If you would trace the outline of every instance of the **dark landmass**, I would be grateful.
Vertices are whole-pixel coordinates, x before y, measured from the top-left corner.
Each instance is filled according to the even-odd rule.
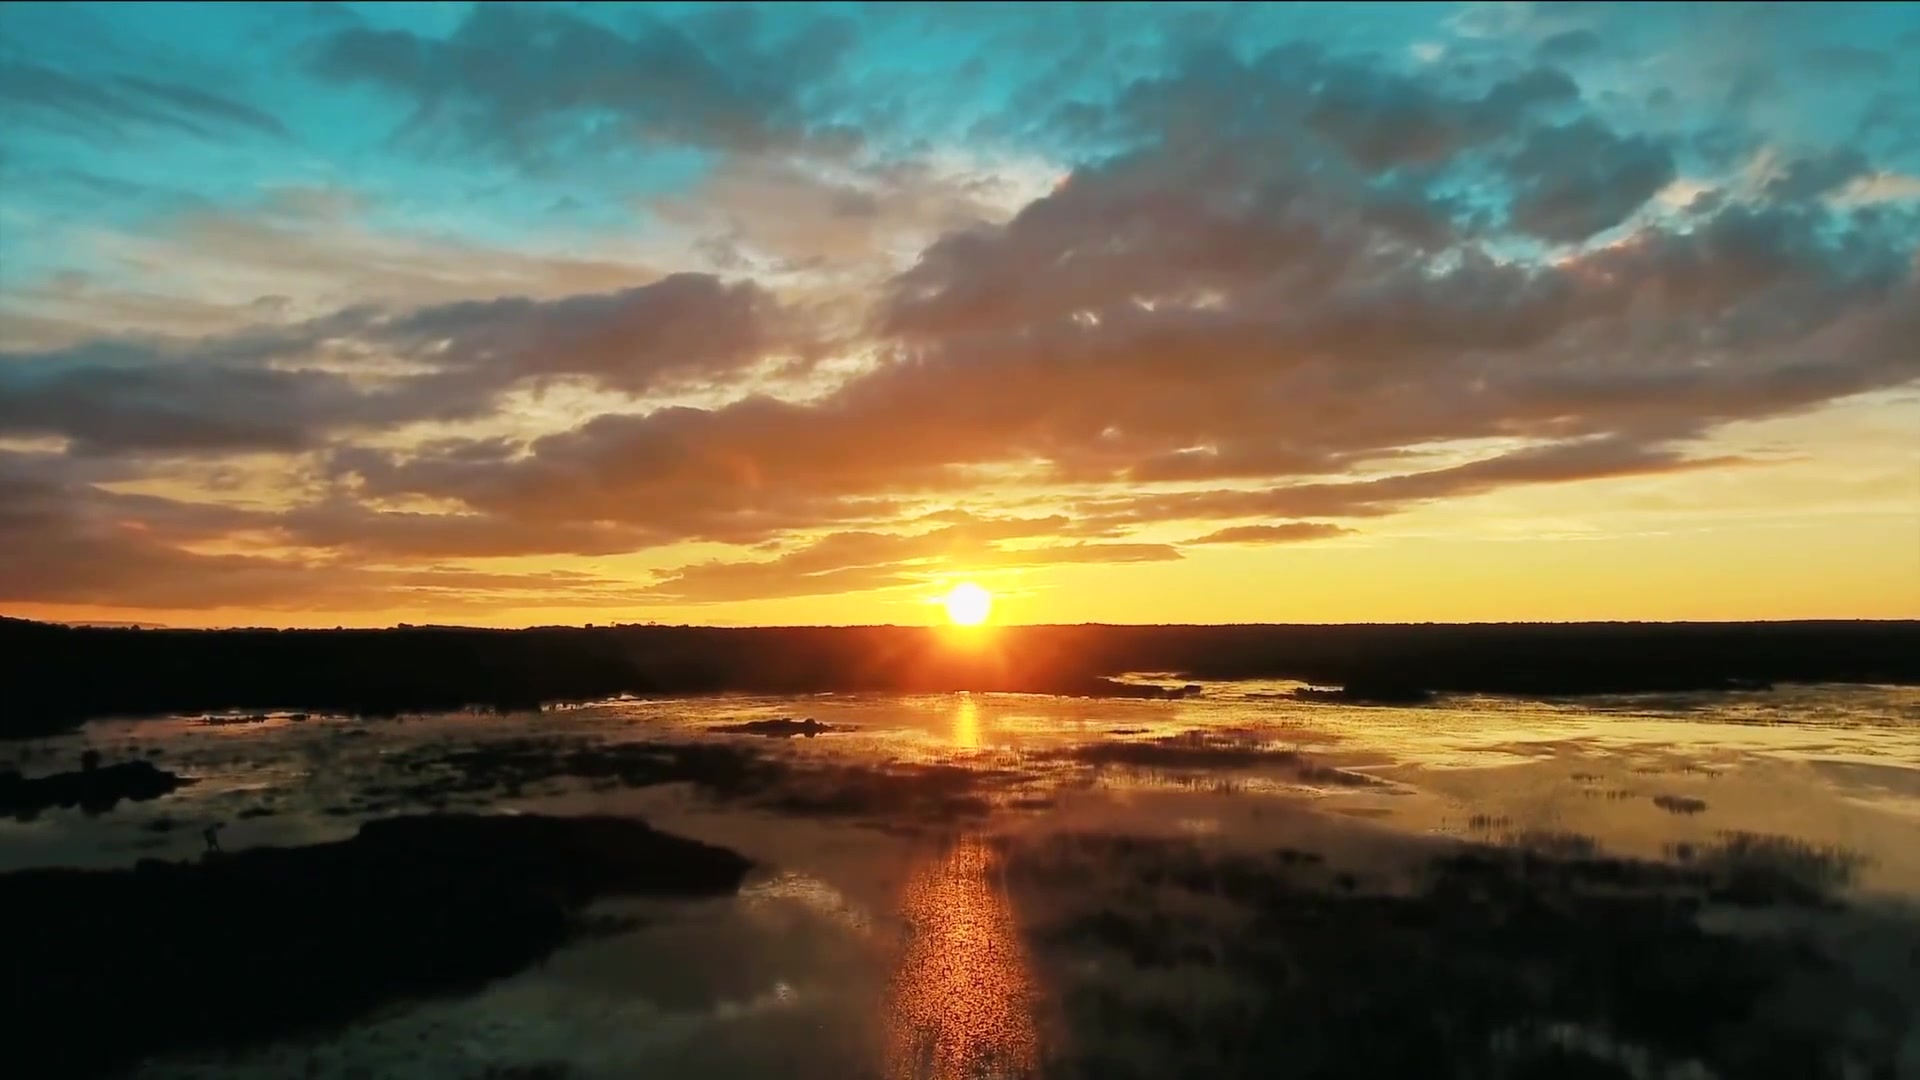
[[[30,779],[15,771],[0,771],[0,813],[28,820],[45,810],[56,807],[79,808],[90,815],[111,811],[121,800],[142,801],[157,798],[193,781],[157,767],[143,759],[99,768],[90,757],[80,770]]]
[[[264,723],[273,718],[269,715],[261,713],[238,715],[207,715],[198,722],[205,726],[238,726]]]
[[[1263,739],[1245,737],[1229,732],[1191,732],[1145,740],[1118,739],[1084,744],[1053,752],[1033,755],[1095,766],[1119,766],[1157,773],[1200,771],[1269,769],[1288,772],[1303,783],[1355,787],[1377,786],[1386,783],[1369,775],[1322,765],[1296,750],[1275,746]]]
[[[1199,696],[1204,689],[1200,684],[1191,683],[1175,686],[1164,686],[1148,683],[1122,681],[1111,677],[1103,677],[1082,688],[1078,696],[1121,698],[1148,700],[1176,700]]]
[[[986,817],[991,809],[989,792],[1001,787],[1015,775],[1011,772],[934,763],[895,763],[887,766],[833,765],[791,772],[777,788],[754,800],[759,805],[783,813],[807,816],[864,818],[889,829],[911,829],[919,825],[934,824],[944,827]]]
[[[1658,795],[1653,798],[1654,805],[1671,813],[1682,815],[1691,815],[1705,812],[1708,804],[1703,800],[1684,796],[1666,795]]]
[[[594,897],[611,894],[712,895],[735,891],[751,864],[732,852],[662,833],[633,818],[435,815],[370,822],[348,841],[295,848],[259,848],[187,864],[145,860],[131,870],[29,870],[0,875],[0,909],[8,913],[7,963],[0,979],[0,1008],[9,1033],[0,1058],[9,1076],[106,1075],[159,1052],[242,1045],[342,1023],[391,1001],[467,990],[524,968],[585,929],[581,911]]]
[[[682,783],[716,801],[806,816],[863,818],[897,828],[943,827],[988,813],[990,791],[1021,778],[1016,772],[915,762],[852,764],[795,760],[737,743],[626,742],[587,744],[564,738],[506,738],[459,746],[427,744],[397,751],[388,758],[395,775],[362,791],[340,814],[371,814],[467,806],[485,808],[501,798],[515,798],[554,782],[585,781],[596,790]]]
[[[772,718],[725,725],[719,725],[709,728],[716,733],[750,735],[772,738],[790,738],[797,735],[809,738],[836,730],[832,725],[825,724],[813,718],[798,720],[790,718]]]
[[[671,783],[685,783],[712,797],[743,800],[776,788],[789,769],[746,746],[711,743],[630,742],[595,744],[559,737],[493,739],[471,744],[425,744],[398,750],[388,757],[394,774],[358,793],[352,812],[377,813],[420,808],[440,809],[459,804],[487,806],[499,798],[518,798],[537,786],[555,780],[582,780],[597,788],[640,788]]]
[[[1434,696],[1431,691],[1418,686],[1404,684],[1376,683],[1361,681],[1331,689],[1307,687],[1296,690],[1290,695],[1297,700],[1338,704],[1415,705],[1431,703]]]
[[[1410,889],[1380,889],[1315,853],[1283,849],[1260,855],[1219,855],[1176,840],[1090,835],[1058,838],[1010,856],[1009,874],[1018,898],[1044,913],[1035,950],[1060,995],[1066,1038],[1047,1073],[1072,1076],[1625,1077],[1686,1074],[1785,1079],[1902,1075],[1902,1045],[1919,1019],[1915,982],[1865,983],[1796,934],[1738,935],[1708,931],[1696,916],[1708,902],[1804,914],[1806,906],[1849,922],[1850,933],[1898,956],[1920,941],[1920,930],[1903,918],[1839,911],[1830,894],[1851,875],[1849,857],[1780,838],[1732,837],[1682,864],[1601,857],[1590,842],[1569,853],[1476,846],[1434,855]]]
[[[1814,622],[1735,624],[1536,624],[1271,626],[1012,626],[964,636],[934,627],[732,628],[641,626],[499,630],[405,627],[389,630],[153,630],[59,626],[0,618],[0,733],[17,736],[57,730],[96,716],[307,709],[369,715],[478,706],[508,709],[629,694],[1000,691],[1096,696],[1176,697],[1191,690],[1114,681],[1131,672],[1169,672],[1183,680],[1290,678],[1343,689],[1362,701],[1438,692],[1481,692],[1540,696],[1759,687],[1777,682],[1920,683],[1920,622]]]

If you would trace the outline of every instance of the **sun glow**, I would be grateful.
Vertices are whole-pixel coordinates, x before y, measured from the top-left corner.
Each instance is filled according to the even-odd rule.
[[[972,582],[962,582],[954,586],[942,600],[949,619],[954,625],[973,626],[984,624],[991,612],[992,596],[987,590]]]

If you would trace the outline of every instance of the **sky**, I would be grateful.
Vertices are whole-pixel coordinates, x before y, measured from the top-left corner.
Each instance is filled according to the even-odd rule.
[[[849,624],[934,622],[956,581],[989,588],[998,622],[1293,622],[1920,617],[1920,5],[1192,5],[42,4],[0,5],[0,612],[23,617],[193,626],[590,623]]]

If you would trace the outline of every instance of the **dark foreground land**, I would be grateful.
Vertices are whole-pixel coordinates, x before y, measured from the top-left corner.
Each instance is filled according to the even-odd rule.
[[[427,627],[384,630],[155,630],[69,627],[0,618],[0,736],[50,732],[95,716],[226,709],[320,709],[372,714],[471,706],[528,707],[547,701],[635,694],[1002,691],[1099,696],[1161,696],[1170,691],[1112,681],[1127,672],[1154,672],[1182,679],[1294,678],[1338,688],[1339,700],[1402,703],[1439,691],[1543,695],[1761,687],[1776,682],[1920,683],[1920,622],[1816,622],[1725,624],[1519,624],[1284,626],[1046,626],[997,628],[972,634],[928,627],[726,628],[639,626],[497,630]]]
[[[340,1023],[394,999],[462,992],[519,970],[593,926],[581,914],[592,899],[605,895],[703,896],[730,893],[738,887],[751,864],[732,852],[655,831],[635,818],[445,815],[394,818],[369,822],[350,840],[295,848],[260,848],[190,863],[144,861],[131,870],[27,870],[0,876],[0,909],[7,911],[8,962],[0,981],[0,1010],[8,1019],[7,1073],[16,1076],[102,1076],[157,1052],[246,1044]]]

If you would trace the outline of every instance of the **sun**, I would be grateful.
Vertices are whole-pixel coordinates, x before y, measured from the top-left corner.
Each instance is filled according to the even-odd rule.
[[[974,626],[982,624],[988,619],[992,605],[992,596],[987,590],[972,582],[962,582],[954,586],[942,600],[950,621],[954,624],[964,626]]]

